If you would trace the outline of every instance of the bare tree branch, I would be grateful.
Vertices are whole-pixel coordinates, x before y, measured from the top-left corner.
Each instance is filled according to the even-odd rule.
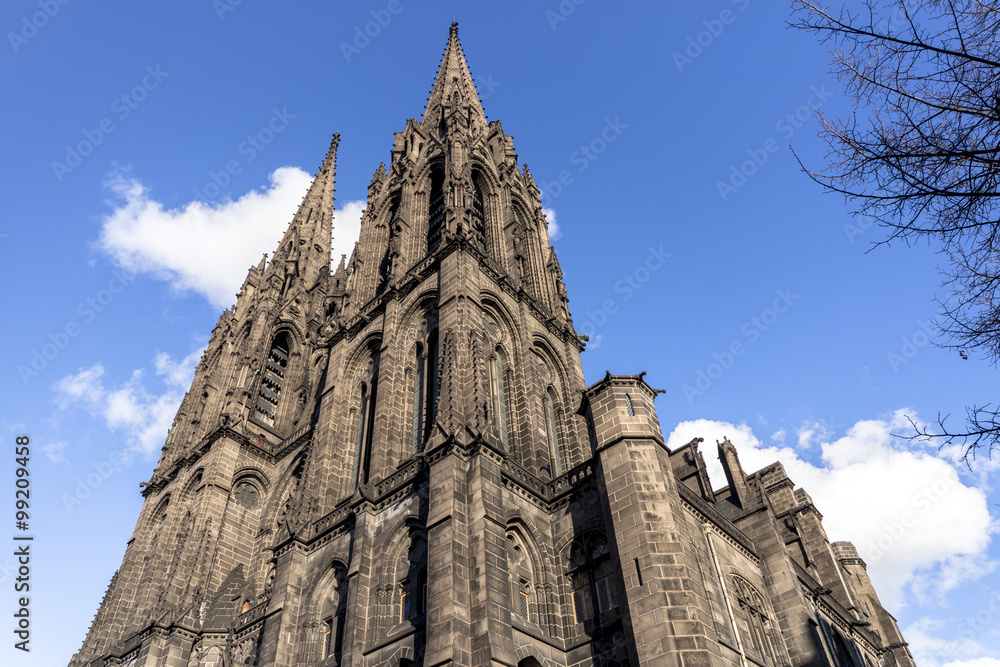
[[[872,218],[887,230],[876,246],[900,240],[910,244],[922,240],[938,242],[947,261],[942,269],[946,294],[937,297],[941,315],[938,326],[947,347],[955,349],[964,360],[973,349],[994,366],[1000,361],[1000,6],[996,0],[867,0],[859,12],[844,6],[837,14],[811,0],[793,0],[793,27],[814,33],[832,52],[832,73],[842,82],[857,111],[848,118],[829,118],[819,113],[820,135],[827,143],[826,171],[817,171],[799,163],[810,178],[830,191],[847,197],[857,214]],[[967,464],[983,449],[987,454],[1000,445],[1000,410],[987,405],[967,407],[964,430],[951,431],[940,416],[935,427],[916,425],[909,439],[937,441],[943,446],[962,445]]]

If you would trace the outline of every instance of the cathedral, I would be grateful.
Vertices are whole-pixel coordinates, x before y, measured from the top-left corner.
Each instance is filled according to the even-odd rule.
[[[454,23],[423,115],[395,134],[389,165],[380,164],[371,178],[358,241],[351,256],[331,264],[337,134],[274,254],[250,269],[233,305],[221,315],[142,495],[145,499],[132,537],[72,667],[438,667],[805,667],[915,667],[895,620],[881,605],[855,546],[827,540],[820,511],[777,462],[748,474],[729,440],[715,444],[728,484],[719,490],[710,485],[700,439],[668,450],[653,402],[659,391],[639,375],[612,375],[586,387],[580,360],[587,339],[575,332],[560,265],[550,241],[537,184],[499,121],[486,120]]]

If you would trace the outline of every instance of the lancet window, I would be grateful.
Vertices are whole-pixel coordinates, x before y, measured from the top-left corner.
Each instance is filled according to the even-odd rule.
[[[507,534],[506,551],[511,590],[512,612],[525,621],[533,621],[532,606],[533,573],[531,561],[524,545],[520,538],[512,532]]]
[[[267,358],[262,369],[254,415],[255,421],[269,427],[273,427],[276,419],[279,402],[289,360],[289,335],[287,331],[283,331],[275,336]]]
[[[605,535],[599,531],[592,531],[576,539],[570,548],[568,573],[572,590],[575,614],[577,622],[583,622],[617,607],[617,587],[614,578],[614,565]]]
[[[506,380],[506,374],[508,365],[506,354],[501,346],[497,345],[489,359],[489,382],[492,408],[495,422],[502,443],[505,449],[509,449],[510,442],[509,431],[509,421]]]
[[[473,185],[471,214],[472,218],[471,223],[471,228],[474,243],[484,252],[486,251],[486,226],[485,199],[486,195],[485,182],[480,172],[474,171],[472,175]]]
[[[734,610],[738,618],[742,622],[738,624],[740,634],[744,639],[744,648],[751,650],[756,657],[775,665],[775,653],[771,635],[771,621],[766,612],[766,607],[762,596],[748,581],[739,576],[733,575],[734,589],[738,604]]]
[[[440,243],[445,224],[447,205],[447,193],[444,186],[444,173],[441,169],[437,168],[431,172],[431,182],[428,211],[428,252],[435,250]]]
[[[427,546],[426,537],[419,532],[412,535],[408,549],[397,562],[396,570],[397,622],[402,622],[415,619],[426,613],[427,599]]]
[[[352,469],[352,493],[358,482],[367,483],[370,475],[371,461],[373,449],[373,443],[378,386],[379,361],[377,352],[373,352],[356,391],[355,406],[353,410],[355,451]]]
[[[426,337],[426,343],[419,342],[415,345],[412,395],[412,452],[417,453],[422,449],[433,425],[436,414],[438,371],[437,329],[433,329]]]

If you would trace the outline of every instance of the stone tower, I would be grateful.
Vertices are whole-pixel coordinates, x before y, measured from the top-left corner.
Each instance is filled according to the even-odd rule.
[[[817,510],[777,464],[747,476],[728,440],[719,446],[729,486],[713,491],[696,441],[673,452],[666,448],[653,402],[657,393],[639,376],[611,375],[585,388],[580,356],[584,343],[574,329],[559,263],[549,240],[537,185],[498,121],[486,121],[454,24],[424,114],[396,133],[389,166],[380,165],[371,180],[358,243],[348,261],[330,266],[337,136],[273,256],[250,269],[234,306],[221,315],[149,482],[133,536],[73,666],[439,666],[835,665],[842,667],[913,665],[893,618],[881,607],[854,546],[827,541]]]

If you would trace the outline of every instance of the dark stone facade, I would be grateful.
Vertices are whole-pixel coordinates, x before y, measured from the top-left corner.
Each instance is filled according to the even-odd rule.
[[[828,542],[817,509],[777,463],[747,476],[728,441],[718,446],[729,484],[713,491],[696,441],[674,451],[667,450],[653,402],[657,393],[640,376],[614,376],[585,388],[580,358],[585,343],[573,328],[558,260],[549,241],[538,188],[498,121],[486,122],[454,26],[423,117],[396,134],[390,166],[380,165],[371,181],[358,244],[351,258],[331,271],[333,188],[338,135],[273,257],[250,269],[236,302],[219,320],[149,482],[133,537],[73,666],[433,666],[762,665],[913,666],[894,619],[882,608],[853,545]]]

